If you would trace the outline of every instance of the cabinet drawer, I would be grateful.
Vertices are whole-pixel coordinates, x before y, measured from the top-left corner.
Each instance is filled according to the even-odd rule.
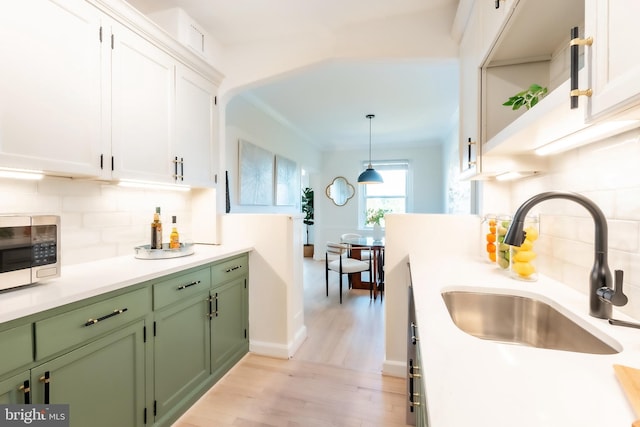
[[[235,278],[241,277],[248,274],[248,254],[243,254],[243,255],[214,264],[211,268],[213,286],[216,286]]]
[[[0,345],[3,349],[0,353],[0,377],[3,374],[33,361],[32,342],[32,330],[31,323],[0,332]]]
[[[37,359],[41,359],[64,349],[93,339],[107,332],[117,329],[130,322],[147,314],[150,310],[150,300],[147,287],[121,295],[36,322],[35,329]]]
[[[158,283],[153,285],[153,302],[154,310],[158,309],[172,303],[191,296],[201,292],[207,292],[211,285],[209,268],[205,268],[200,270],[184,274]]]

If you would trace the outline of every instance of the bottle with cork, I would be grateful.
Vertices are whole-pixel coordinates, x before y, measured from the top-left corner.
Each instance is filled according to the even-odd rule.
[[[172,216],[172,230],[170,234],[169,247],[171,249],[179,249],[180,247],[179,236],[178,230],[177,232],[176,215]]]
[[[160,211],[161,213],[160,207],[156,207],[153,220],[151,224],[151,242],[150,249],[162,249],[162,223],[160,217]]]

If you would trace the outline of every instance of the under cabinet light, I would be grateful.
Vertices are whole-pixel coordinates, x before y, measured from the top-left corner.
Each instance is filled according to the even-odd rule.
[[[191,190],[190,186],[177,184],[167,184],[144,181],[133,180],[129,180],[123,179],[118,182],[118,186],[132,188],[175,191],[189,191]]]
[[[5,178],[17,179],[28,180],[41,180],[44,176],[43,171],[35,170],[24,169],[6,168],[0,168],[0,177]]]
[[[538,171],[512,171],[503,173],[495,176],[496,181],[504,181],[513,180],[521,178],[527,177],[538,174]]]
[[[535,150],[535,154],[542,156],[547,155],[560,153],[575,148],[615,135],[634,128],[640,126],[640,121],[636,120],[620,120],[618,121],[613,121],[596,124],[562,138],[549,143],[540,147]]]

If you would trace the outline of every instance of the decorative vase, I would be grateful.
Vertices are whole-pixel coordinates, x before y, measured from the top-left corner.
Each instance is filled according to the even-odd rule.
[[[379,224],[375,223],[374,222],[373,229],[373,236],[374,240],[379,241],[384,237],[384,233],[381,226]]]

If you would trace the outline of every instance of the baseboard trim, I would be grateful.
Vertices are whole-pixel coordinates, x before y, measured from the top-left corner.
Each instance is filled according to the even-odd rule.
[[[397,377],[401,377],[402,378],[406,376],[407,372],[407,367],[406,362],[402,361],[397,361],[385,360],[383,363],[382,373],[386,375]]]
[[[250,344],[249,351],[254,354],[284,359],[288,359],[292,357],[302,344],[307,336],[307,331],[306,326],[302,326],[295,335],[294,340],[286,345],[276,343],[252,340],[250,340]]]

